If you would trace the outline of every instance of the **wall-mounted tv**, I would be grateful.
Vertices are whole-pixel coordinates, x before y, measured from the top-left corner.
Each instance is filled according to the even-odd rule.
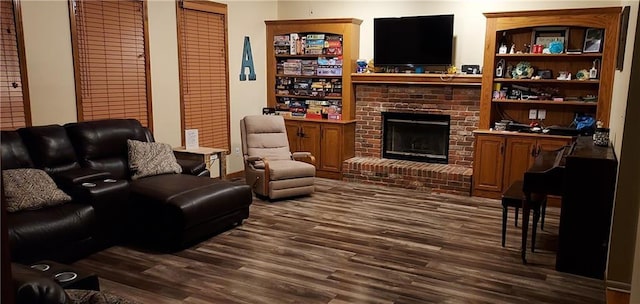
[[[376,66],[416,66],[451,65],[453,61],[453,25],[454,15],[442,15],[386,18],[374,18],[374,61]]]

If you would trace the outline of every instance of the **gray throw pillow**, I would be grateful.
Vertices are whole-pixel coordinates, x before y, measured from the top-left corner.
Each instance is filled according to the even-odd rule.
[[[57,187],[55,183],[47,173],[39,169],[25,168],[20,169],[15,169],[3,170],[2,174],[4,189],[8,212],[14,212],[24,210],[33,210],[49,206],[58,205],[72,200],[71,197]]]
[[[165,143],[149,142],[145,142],[134,140],[127,140],[128,148],[128,155],[129,167],[132,172],[132,178],[133,180],[149,176],[153,176],[161,174],[177,173],[178,174],[182,172],[182,167],[178,164],[174,154],[170,145]]]

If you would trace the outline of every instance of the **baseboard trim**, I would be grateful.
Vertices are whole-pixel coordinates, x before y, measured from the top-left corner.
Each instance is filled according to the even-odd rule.
[[[244,177],[244,170],[243,170],[235,172],[226,174],[225,177],[227,179],[231,179],[240,178]]]
[[[607,280],[606,282],[606,286],[608,290],[612,290],[621,292],[630,293],[631,289],[631,284],[629,283],[621,282],[617,281]]]

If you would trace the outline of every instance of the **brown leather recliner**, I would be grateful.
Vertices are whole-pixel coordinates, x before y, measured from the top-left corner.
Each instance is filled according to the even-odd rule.
[[[245,116],[241,121],[241,134],[246,183],[251,186],[254,192],[258,195],[273,199],[312,194],[315,189],[314,185],[315,171],[315,157],[308,152],[296,152],[292,154],[290,150],[283,117],[266,115]]]

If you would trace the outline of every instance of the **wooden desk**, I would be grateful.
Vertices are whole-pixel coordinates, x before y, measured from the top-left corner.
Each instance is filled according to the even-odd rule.
[[[219,160],[219,177],[224,180],[226,176],[226,156],[228,152],[227,150],[223,149],[204,147],[200,147],[196,149],[186,149],[184,146],[172,148],[177,159],[193,160],[202,161],[206,164],[206,168],[211,171],[211,166],[213,162],[217,159]]]

